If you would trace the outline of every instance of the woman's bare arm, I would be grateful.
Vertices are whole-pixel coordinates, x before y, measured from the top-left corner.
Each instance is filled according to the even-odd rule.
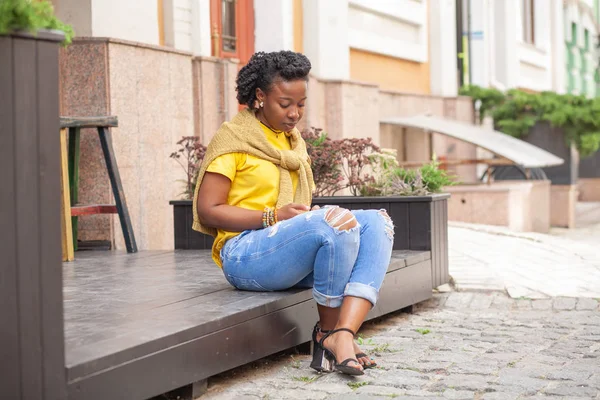
[[[228,205],[227,200],[231,185],[231,181],[226,176],[216,173],[206,172],[201,183],[198,194],[197,209],[199,218],[202,224],[206,226],[233,232],[241,232],[245,230],[262,228],[262,211],[249,210],[239,207]]]
[[[218,173],[205,172],[198,194],[197,208],[199,219],[203,225],[232,232],[241,232],[245,230],[253,230],[262,228],[262,211],[248,210],[240,207],[228,205],[227,200],[231,185],[231,181],[225,176]],[[299,214],[309,211],[309,207],[299,204],[292,203],[283,207],[278,210],[278,219],[282,221],[292,218]]]

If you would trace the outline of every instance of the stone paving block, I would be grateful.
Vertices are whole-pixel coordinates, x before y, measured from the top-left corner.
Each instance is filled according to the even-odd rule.
[[[551,310],[552,308],[553,300],[551,299],[535,299],[537,300],[533,300],[531,304],[533,309],[536,310]]]
[[[466,391],[462,390],[448,389],[443,392],[443,397],[447,399],[466,400],[472,400],[475,396],[475,392],[473,391]]]
[[[487,387],[493,384],[496,379],[496,376],[490,376],[467,374],[453,374],[439,378],[439,383],[446,389],[452,389],[464,391],[483,391]]]
[[[515,386],[521,387],[526,389],[529,391],[539,391],[547,386],[549,382],[544,379],[534,378],[529,377],[524,375],[520,373],[518,369],[507,368],[500,371],[499,376],[497,383],[500,385]]]
[[[201,396],[202,400],[208,399],[207,400],[217,399],[224,400],[255,400],[263,398],[275,398],[269,395],[263,396],[255,395],[249,395],[241,393],[235,392],[228,392],[230,393],[216,394],[206,394]]]
[[[488,294],[484,294],[484,295],[475,296],[471,302],[470,307],[470,308],[475,309],[487,309],[491,306],[492,302],[494,299],[494,297]]]
[[[493,300],[492,305],[491,307],[495,309],[506,310],[510,309],[514,304],[514,300],[509,297],[505,295],[496,295]]]
[[[427,399],[444,399],[442,393],[432,392],[428,390],[407,390],[406,392],[406,396],[403,396],[402,399],[410,398],[411,399],[420,399],[418,400]]]
[[[518,309],[523,310],[527,310],[532,309],[532,301],[531,299],[519,298],[520,299],[516,299],[515,304]]]
[[[576,307],[577,300],[576,298],[564,297],[557,297],[556,299],[555,297],[553,304],[553,308],[556,310],[572,310]]]
[[[599,308],[599,304],[600,304],[596,299],[584,298],[579,298],[577,302],[576,309],[577,310],[596,310]]]
[[[481,400],[515,400],[520,396],[517,394],[515,394],[503,392],[488,392],[490,393],[485,393],[481,398]]]
[[[545,394],[557,396],[568,396],[569,398],[572,396],[577,396],[586,398],[590,398],[594,396],[597,396],[599,392],[598,389],[590,387],[586,385],[575,385],[566,383],[562,383],[555,387],[546,388],[544,391]]]
[[[353,392],[359,395],[373,395],[391,398],[395,395],[399,398],[403,397],[407,390],[399,389],[394,387],[388,386],[380,386],[376,380],[368,385],[360,387]]]
[[[452,366],[447,369],[447,373],[452,374],[461,374],[486,375],[492,375],[497,374],[500,368],[498,362],[488,363],[489,362],[483,363],[472,363],[453,363]]]
[[[539,299],[548,298],[548,295],[531,289],[527,287],[516,284],[506,284],[506,290],[509,296],[514,299],[524,298],[533,299]]]
[[[473,298],[473,293],[467,293],[453,292],[448,298],[444,306],[446,308],[454,308],[462,310],[464,309],[468,309],[471,302]]]
[[[593,382],[595,380],[590,379],[592,375],[592,371],[574,370],[567,368],[569,367],[564,368],[560,367],[550,371],[545,374],[546,379],[560,381],[568,381],[579,382],[583,384],[587,384],[589,380]]]

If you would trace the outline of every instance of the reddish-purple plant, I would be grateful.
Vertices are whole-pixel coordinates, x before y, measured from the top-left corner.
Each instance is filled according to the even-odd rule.
[[[314,128],[302,130],[302,136],[306,143],[308,152],[311,162],[311,167],[316,188],[314,196],[332,196],[337,192],[345,188],[344,179],[341,168],[343,161],[342,155],[340,151],[340,145],[339,141],[331,140],[322,129]]]
[[[380,152],[379,147],[374,144],[371,138],[351,139],[331,140],[321,129],[314,128],[303,131],[302,135],[307,145],[307,149],[311,160],[311,166],[316,187],[315,196],[330,196],[344,189],[349,188],[352,195],[357,196],[361,195],[361,191],[375,181],[369,170],[372,165],[371,155]]]
[[[342,165],[342,169],[347,179],[347,186],[353,196],[360,196],[363,188],[375,182],[375,179],[368,169],[372,166],[372,160],[369,156],[373,154],[381,152],[380,148],[374,144],[371,138],[352,138],[341,140],[341,154],[345,161]]]
[[[170,157],[177,161],[179,165],[183,168],[186,174],[187,178],[185,182],[185,189],[182,195],[184,195],[186,199],[191,199],[194,193],[197,176],[197,173],[206,153],[206,146],[200,143],[200,138],[195,136],[183,136],[177,143],[179,149],[171,154]]]

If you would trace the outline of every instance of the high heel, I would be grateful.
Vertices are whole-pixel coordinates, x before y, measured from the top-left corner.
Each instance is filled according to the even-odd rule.
[[[325,357],[334,363],[334,369],[344,374],[356,376],[365,374],[363,368],[357,368],[347,365],[351,362],[354,362],[360,367],[360,364],[357,359],[353,358],[348,358],[339,363],[337,362],[337,358],[334,352],[324,347],[324,341],[330,336],[336,333],[344,331],[348,332],[355,336],[355,332],[350,329],[346,328],[338,328],[330,331],[323,336],[319,342],[320,347],[324,352]]]
[[[312,368],[319,372],[333,372],[333,367],[334,363],[327,357],[324,349],[321,345],[317,340],[317,334],[320,329],[317,322],[313,330],[312,337],[311,348],[311,352],[313,356],[310,366]]]
[[[317,339],[317,334],[320,333],[327,334],[331,331],[321,329],[317,321],[313,330],[312,336],[311,353],[314,348],[319,345]],[[369,369],[377,367],[378,364],[372,360],[370,356],[363,352],[355,353],[356,359],[363,358],[369,358],[369,364],[362,365],[363,369]],[[314,363],[314,357],[313,360]]]

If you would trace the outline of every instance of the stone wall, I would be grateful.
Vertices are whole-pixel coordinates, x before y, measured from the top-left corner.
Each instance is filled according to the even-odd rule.
[[[551,188],[550,181],[513,181],[495,182],[491,184],[463,185],[447,188],[446,191],[452,194],[448,202],[448,221],[453,221],[488,225],[505,226],[514,231],[523,232],[540,232],[545,233],[549,231],[551,223]]]
[[[180,167],[169,157],[179,137],[194,135],[191,58],[189,54],[162,48],[115,40],[94,38],[77,40],[61,53],[61,115],[82,116],[115,115],[119,118],[119,127],[112,129],[112,140],[135,235],[139,249],[168,249],[173,247],[172,211],[168,201],[176,198],[182,189],[178,180],[185,177]],[[97,134],[92,129],[82,133],[80,169],[80,204],[113,203],[112,195]],[[125,248],[117,215],[99,215],[80,218],[79,238],[83,240],[97,239],[114,240],[115,249]]]

